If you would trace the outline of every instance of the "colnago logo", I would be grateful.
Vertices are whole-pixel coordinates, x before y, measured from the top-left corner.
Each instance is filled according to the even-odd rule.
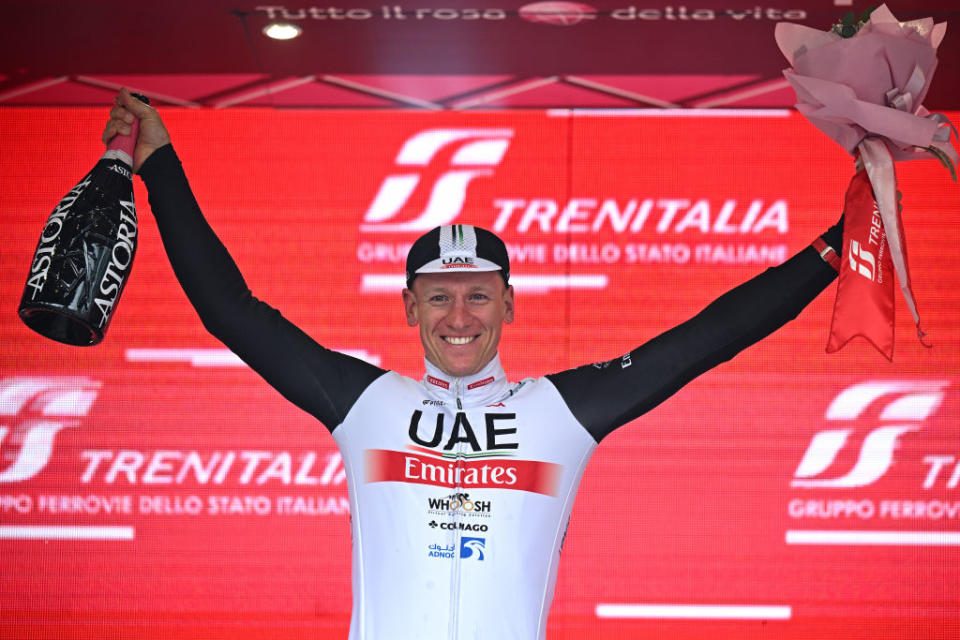
[[[460,521],[450,522],[443,522],[439,523],[435,520],[433,520],[427,524],[434,530],[438,527],[442,530],[452,531],[457,530],[461,531],[480,532],[487,532],[489,528],[488,524],[468,523]]]
[[[923,421],[929,418],[943,402],[945,388],[950,384],[945,381],[872,381],[851,386],[839,393],[827,409],[826,419],[833,421],[856,421],[869,410],[878,412],[878,419],[882,425],[871,430],[864,438],[857,460],[845,474],[825,478],[855,430],[851,428],[823,430],[815,434],[796,471],[791,485],[795,487],[840,488],[863,487],[874,483],[886,474],[894,463],[894,455],[900,436],[920,429]],[[885,402],[880,409],[876,403]]]
[[[417,133],[403,144],[396,158],[398,172],[387,176],[364,217],[361,231],[422,232],[452,222],[462,210],[470,182],[476,178],[493,176],[493,167],[500,164],[513,136],[513,130],[505,128],[455,128],[451,129],[431,129]],[[413,218],[405,221],[397,221],[416,199],[417,194],[427,190],[429,194],[426,204]],[[424,178],[429,169],[438,169],[432,164],[442,162],[439,175],[432,183]]]
[[[0,483],[19,482],[33,478],[47,466],[51,458],[55,436],[60,430],[80,424],[78,418],[87,415],[98,394],[101,384],[97,381],[81,377],[14,377],[0,380]]]

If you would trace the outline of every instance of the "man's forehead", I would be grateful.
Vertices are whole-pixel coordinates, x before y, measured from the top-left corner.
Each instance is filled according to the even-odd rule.
[[[413,284],[414,288],[422,291],[431,290],[460,289],[499,289],[504,286],[499,272],[492,271],[490,272],[477,272],[467,273],[463,272],[438,274],[432,273],[418,275]]]

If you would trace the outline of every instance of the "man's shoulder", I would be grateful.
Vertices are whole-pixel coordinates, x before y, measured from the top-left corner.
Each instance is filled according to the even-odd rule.
[[[384,374],[379,378],[377,382],[385,387],[391,387],[410,392],[422,389],[421,381],[412,378],[399,373],[394,370],[386,370]]]
[[[630,369],[633,365],[633,352],[629,352],[621,356],[609,360],[589,363],[543,376],[556,386],[565,386],[569,384],[575,385],[579,382],[590,380],[609,375],[615,372]]]
[[[551,383],[547,375],[524,378],[516,382],[509,383],[507,397],[515,400],[533,397],[542,393],[556,393],[556,389],[555,385]]]

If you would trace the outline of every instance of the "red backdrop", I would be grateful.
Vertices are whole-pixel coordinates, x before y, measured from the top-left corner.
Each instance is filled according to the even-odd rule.
[[[550,112],[450,113],[238,110],[221,112],[166,109],[164,114],[199,201],[255,291],[320,342],[419,378],[423,358],[416,332],[403,323],[398,284],[406,249],[424,225],[453,220],[497,229],[513,252],[518,321],[505,331],[501,356],[512,380],[614,357],[689,317],[723,291],[802,248],[837,219],[853,162],[796,114],[704,116]],[[0,219],[4,233],[0,284],[0,637],[345,637],[350,608],[348,508],[339,456],[324,427],[286,402],[206,334],[171,274],[139,179],[140,244],[132,277],[104,343],[92,348],[65,347],[32,334],[14,314],[39,233],[50,210],[95,161],[105,110],[0,109]],[[835,356],[824,354],[834,287],[777,334],[697,380],[660,407],[605,440],[587,470],[566,542],[548,637],[865,637],[930,638],[960,636],[960,292],[960,190],[934,162],[899,166],[915,293],[934,348],[921,347],[900,299],[894,364],[857,341]]]

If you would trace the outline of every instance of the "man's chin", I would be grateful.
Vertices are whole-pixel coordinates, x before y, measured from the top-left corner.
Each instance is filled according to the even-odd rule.
[[[452,377],[462,378],[463,377],[467,377],[478,372],[482,368],[472,365],[459,366],[459,367],[454,366],[444,367],[440,367],[443,371]]]
[[[483,368],[473,357],[468,360],[459,360],[461,359],[451,360],[447,359],[439,363],[434,363],[439,369],[449,376],[461,378],[476,374]]]

